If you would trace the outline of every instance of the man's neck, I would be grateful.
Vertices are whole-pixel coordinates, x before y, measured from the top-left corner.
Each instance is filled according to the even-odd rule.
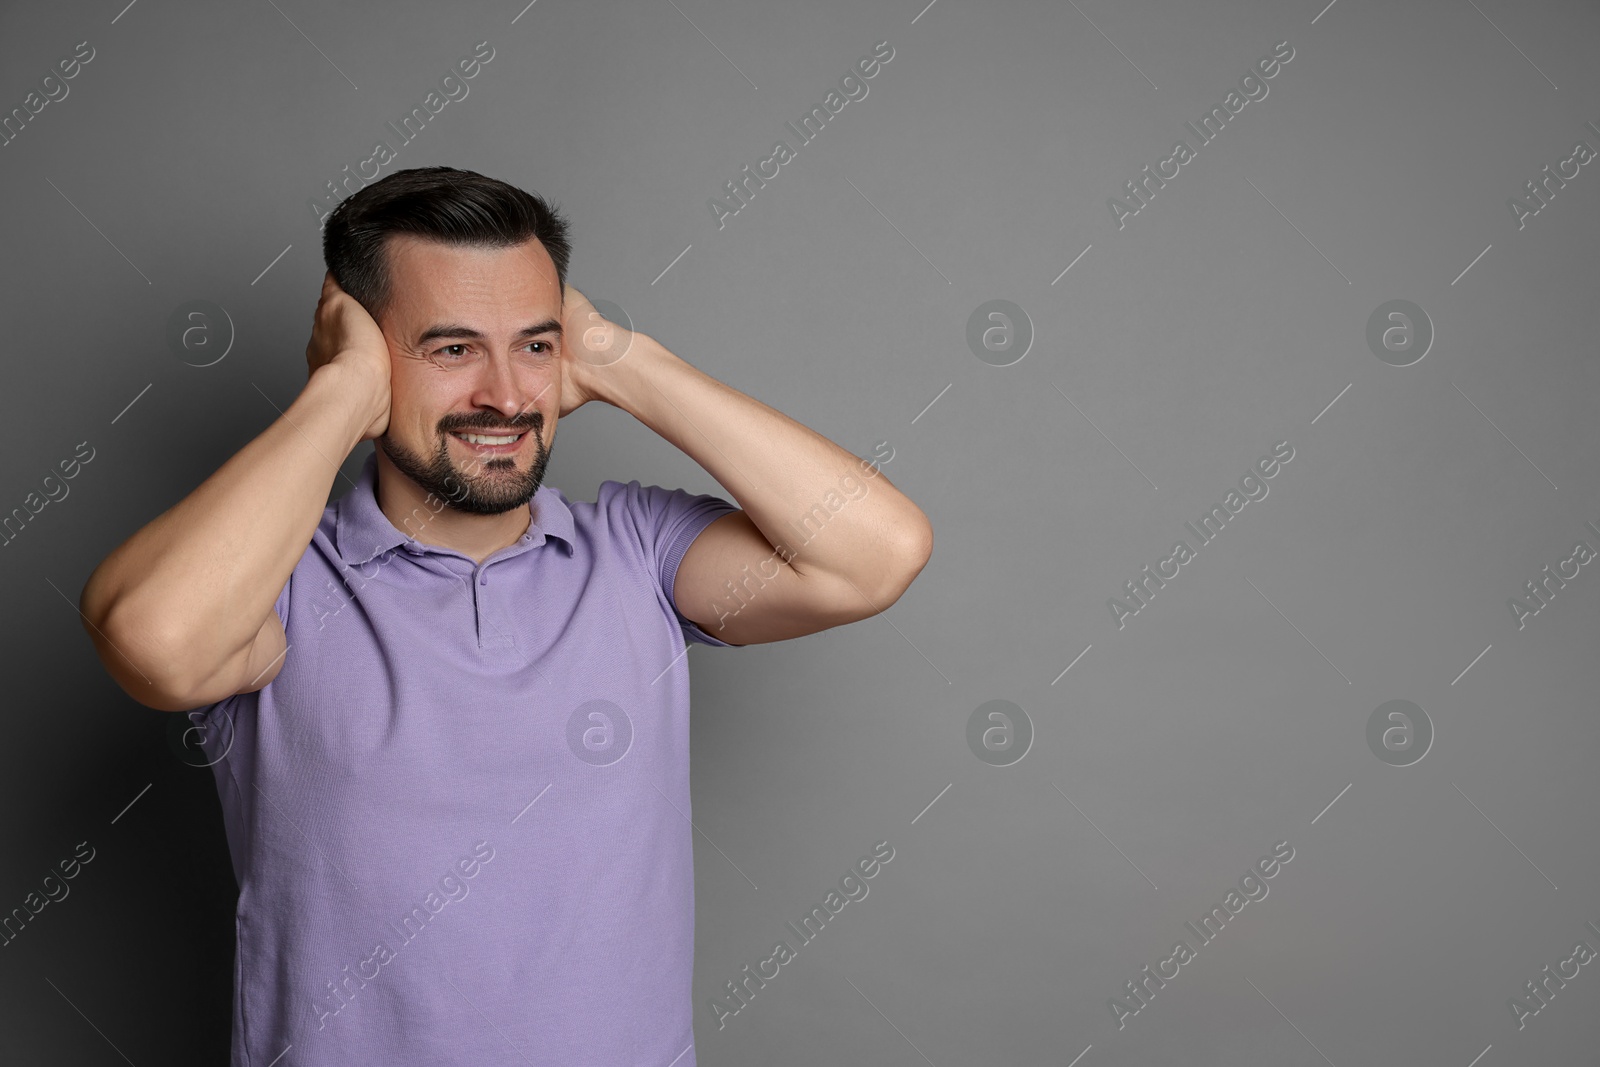
[[[459,552],[479,563],[494,553],[514,543],[529,530],[532,516],[531,504],[496,515],[479,515],[456,510],[425,491],[395,467],[379,448],[377,455],[377,499],[380,510],[395,528],[423,544]]]

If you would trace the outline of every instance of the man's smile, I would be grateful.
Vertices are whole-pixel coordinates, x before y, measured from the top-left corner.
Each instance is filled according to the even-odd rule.
[[[486,454],[507,454],[517,451],[523,439],[528,435],[526,431],[511,433],[486,433],[478,431],[469,432],[450,432],[449,436],[461,441],[476,452]]]

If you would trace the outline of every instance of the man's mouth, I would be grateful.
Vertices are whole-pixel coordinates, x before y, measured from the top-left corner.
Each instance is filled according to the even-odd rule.
[[[513,433],[451,432],[451,436],[463,441],[479,452],[512,452],[520,445],[521,439],[526,435],[526,431]]]

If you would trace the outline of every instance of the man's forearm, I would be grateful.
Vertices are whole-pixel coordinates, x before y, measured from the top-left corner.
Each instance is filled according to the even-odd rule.
[[[601,399],[625,410],[694,459],[725,487],[771,545],[802,575],[816,570],[848,578],[864,589],[881,585],[884,574],[913,571],[923,564],[922,551],[931,541],[931,527],[924,513],[881,474],[864,476],[861,460],[823,436],[765,404],[701,372],[646,335],[637,333],[627,356],[599,372]],[[799,544],[795,532],[820,507],[827,525]],[[848,486],[865,483],[869,489],[860,497],[849,496]]]
[[[341,463],[358,442],[373,415],[340,366],[319,367],[290,407],[188,495],[131,536],[101,562],[87,582],[79,605],[106,666],[128,656],[138,677],[175,686],[204,680],[220,665],[249,646],[316,531]],[[148,694],[129,690],[137,700]]]

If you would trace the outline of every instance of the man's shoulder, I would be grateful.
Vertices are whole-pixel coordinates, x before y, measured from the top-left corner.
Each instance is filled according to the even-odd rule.
[[[593,494],[593,499],[572,499],[561,489],[552,487],[578,524],[603,524],[631,511],[637,511],[641,500],[648,492],[660,488],[643,486],[638,479],[627,481],[608,479],[600,481]]]

